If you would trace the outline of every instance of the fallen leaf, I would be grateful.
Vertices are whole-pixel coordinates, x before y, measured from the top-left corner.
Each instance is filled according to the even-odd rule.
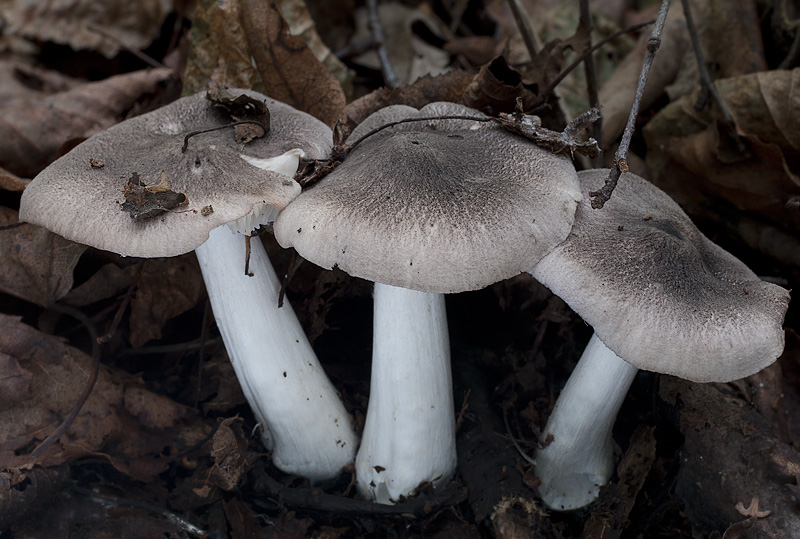
[[[0,189],[15,192],[22,192],[32,180],[18,177],[18,176],[0,167]]]
[[[394,89],[380,88],[350,103],[345,107],[343,115],[352,126],[357,125],[371,114],[387,106],[400,104],[410,106],[418,109],[432,102],[444,101],[458,103],[462,101],[463,94],[467,86],[472,82],[474,75],[465,71],[455,70],[444,74],[433,76],[427,75],[418,79],[410,85]]]
[[[102,81],[85,83],[70,90],[42,98],[34,97],[25,102],[16,101],[12,106],[0,106],[0,139],[5,142],[0,148],[0,166],[17,175],[28,177],[34,176],[57,157],[58,151],[62,144],[72,138],[87,137],[119,122],[143,94],[152,93],[173,76],[171,70],[162,68],[134,72],[111,77]]]
[[[682,202],[701,206],[709,204],[708,200],[721,199],[735,208],[758,216],[767,223],[775,223],[779,228],[800,226],[800,213],[785,205],[792,195],[800,194],[800,168],[797,163],[797,153],[800,149],[800,92],[796,89],[800,83],[800,68],[789,71],[760,72],[717,81],[716,86],[735,122],[735,130],[723,122],[716,107],[699,111],[694,108],[699,89],[666,106],[643,129],[648,148],[647,161],[654,174],[651,180]],[[738,215],[734,221],[746,219],[748,215]]]
[[[599,101],[603,111],[603,117],[601,145],[605,150],[613,145],[621,135],[630,113],[651,30],[649,26],[642,34],[633,51],[628,54],[611,77],[599,89]],[[686,22],[680,2],[674,2],[670,7],[662,33],[660,46],[656,53],[641,100],[640,110],[647,110],[663,92],[665,87],[675,79],[683,61],[685,52],[691,49],[690,39],[686,27]]]
[[[240,22],[242,6],[241,0],[198,0],[189,36],[190,44],[190,52],[184,77],[183,95],[191,95],[206,89],[221,87],[234,87],[252,89],[263,93],[263,86],[260,82],[258,72],[251,62],[250,50],[244,28]]]
[[[102,2],[91,0],[50,0],[46,2],[30,2],[22,0],[3,0],[4,34],[17,35],[40,41],[48,41],[68,45],[74,49],[91,49],[112,58],[124,47],[142,50],[156,38],[163,22],[176,5],[171,0],[142,0],[134,3],[123,0],[106,0]],[[114,36],[114,41],[92,29],[97,27]]]
[[[5,253],[0,259],[0,290],[9,294],[45,307],[50,305],[68,293],[73,284],[73,271],[81,255],[87,247],[67,240],[41,227],[28,224],[24,224],[18,227],[0,230],[0,252]],[[17,212],[0,206],[0,226],[18,222]]]
[[[338,120],[345,106],[345,96],[340,84],[336,78],[314,55],[301,38],[291,35],[288,25],[283,18],[277,5],[257,0],[242,0],[241,22],[246,34],[252,55],[268,96],[293,106],[314,116],[331,127]]]
[[[346,95],[351,97],[353,90],[353,72],[347,68],[344,64],[328,47],[319,36],[317,27],[304,0],[278,0],[281,13],[289,26],[290,33],[301,38],[313,53],[316,58],[336,77]],[[325,21],[327,27],[331,22],[327,19],[319,19]]]
[[[130,341],[133,347],[138,347],[151,340],[160,338],[165,324],[170,320],[192,308],[200,301],[204,288],[201,274],[193,253],[176,257],[151,259],[145,260],[136,292],[131,302],[130,325]]]
[[[211,455],[215,461],[211,471],[210,483],[226,491],[235,490],[254,462],[258,458],[257,454],[248,450],[248,442],[243,431],[243,420],[239,417],[224,419],[213,436]]]
[[[175,447],[174,454],[203,440],[209,430],[193,410],[145,389],[142,380],[124,372],[101,365],[97,381],[88,399],[68,430],[36,460],[29,453],[34,445],[45,438],[56,428],[84,390],[93,358],[64,343],[62,339],[44,334],[22,323],[19,318],[0,314],[0,355],[3,359],[5,376],[0,377],[0,472],[22,468],[34,464],[49,467],[88,457],[106,460],[119,471],[142,481],[151,480],[169,466],[170,458],[163,455],[165,447]]]

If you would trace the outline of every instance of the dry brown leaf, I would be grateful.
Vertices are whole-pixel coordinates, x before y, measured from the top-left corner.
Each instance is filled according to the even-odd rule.
[[[213,437],[211,455],[214,459],[214,465],[211,471],[210,483],[226,491],[230,491],[236,489],[239,483],[249,470],[257,458],[257,454],[248,450],[248,443],[243,430],[243,420],[238,417],[225,419],[220,425]]]
[[[466,105],[488,113],[511,112],[515,111],[516,97],[522,97],[527,93],[530,101],[534,98],[523,87],[521,74],[509,66],[504,57],[500,56],[482,67],[469,85],[465,88],[462,99]]]
[[[204,288],[202,276],[193,253],[176,257],[145,260],[136,292],[131,302],[130,327],[130,342],[136,348],[150,340],[160,338],[163,327],[170,320],[192,308],[200,301]]]
[[[800,90],[800,68],[789,71],[773,71],[756,73],[717,81],[716,86],[734,119],[741,145],[737,144],[736,133],[721,123],[717,109],[697,111],[694,107],[699,90],[685,96],[661,110],[643,129],[648,146],[647,162],[654,172],[653,180],[684,203],[695,199],[694,204],[702,206],[698,193],[710,199],[722,199],[737,209],[756,213],[765,220],[781,227],[800,226],[800,213],[785,206],[791,196],[800,194],[800,169],[797,158],[800,147]],[[735,221],[746,218],[740,215]]]
[[[155,92],[158,87],[173,76],[171,70],[162,68],[135,72],[114,76],[98,82],[92,82],[43,98],[35,97],[25,102],[16,101],[12,106],[0,106],[0,140],[5,141],[0,147],[0,165],[16,175],[32,177],[54,160],[61,145],[72,138],[87,137],[119,122],[143,94]]]
[[[0,102],[9,107],[15,100],[29,99],[34,96],[42,97],[54,93],[66,91],[84,82],[73,78],[56,71],[37,67],[33,58],[20,55],[8,56],[4,55],[0,60]]]
[[[462,95],[465,89],[473,79],[474,74],[464,71],[457,70],[436,76],[426,76],[420,78],[410,85],[391,90],[387,88],[380,88],[352,102],[345,107],[343,115],[352,126],[358,125],[369,115],[386,106],[399,104],[406,105],[419,109],[432,102],[443,101],[458,103],[462,101]]]
[[[249,47],[244,29],[241,24],[241,0],[199,0],[192,23],[190,35],[190,52],[184,77],[183,95],[190,95],[206,89],[221,87],[239,87],[264,92],[257,71],[252,65]]]
[[[601,144],[604,149],[613,145],[621,134],[627,121],[633,101],[642,64],[647,47],[650,31],[646,30],[642,35],[633,51],[627,55],[615,72],[599,89],[599,100],[603,114],[603,126]],[[656,54],[642,98],[640,110],[644,110],[651,106],[664,91],[664,88],[674,80],[681,66],[685,52],[691,48],[690,40],[686,27],[685,17],[680,2],[674,2],[670,7],[662,33],[661,44]]]
[[[69,292],[73,282],[73,270],[86,246],[69,241],[40,227],[28,224],[0,231],[0,252],[5,253],[0,259],[0,291],[43,306],[49,306]],[[17,211],[0,206],[0,226],[18,222]]]
[[[89,398],[67,432],[36,460],[28,452],[55,429],[84,389],[93,360],[78,350],[67,345],[59,338],[46,335],[20,322],[19,318],[0,314],[0,452],[0,470],[18,469],[34,462],[42,466],[54,466],[80,458],[95,457],[106,460],[122,472],[141,480],[150,480],[168,466],[169,460],[163,457],[163,448],[178,446],[180,450],[203,439],[209,428],[198,421],[195,411],[144,389],[142,380],[120,371],[101,366],[97,382]],[[156,423],[143,423],[152,419],[157,419]]]
[[[281,12],[288,25],[292,35],[300,37],[314,54],[317,59],[336,77],[347,96],[352,96],[353,86],[353,73],[344,64],[328,47],[319,36],[316,25],[304,0],[277,0]],[[326,24],[330,24],[329,20],[324,20]]]
[[[473,66],[481,66],[491,61],[495,55],[494,51],[495,45],[494,38],[487,36],[467,36],[453,38],[443,45],[443,50],[452,55],[463,55]]]
[[[110,58],[116,55],[123,45],[136,49],[143,49],[156,38],[163,22],[173,8],[172,0],[141,0],[134,2],[126,0],[106,0],[99,2],[92,0],[52,0],[36,2],[21,0],[1,0],[0,5],[7,27],[3,30],[8,34],[23,36],[39,41],[49,41],[70,46],[74,49],[90,49],[101,53]],[[114,36],[115,40],[108,39],[91,28],[98,28]]]
[[[341,86],[336,78],[314,55],[300,37],[292,36],[287,23],[283,18],[277,5],[257,0],[242,0],[241,22],[246,34],[250,49],[268,96],[291,105],[312,115],[331,126],[338,120],[345,106],[345,97]]]
[[[62,302],[78,307],[82,307],[106,299],[110,298],[123,292],[129,287],[136,273],[136,266],[129,266],[121,268],[115,264],[105,264],[85,282],[74,288],[62,298]]]
[[[21,178],[14,174],[0,167],[0,189],[15,192],[22,192],[32,180]]]

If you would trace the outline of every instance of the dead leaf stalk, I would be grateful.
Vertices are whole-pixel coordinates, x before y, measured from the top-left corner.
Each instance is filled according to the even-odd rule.
[[[524,7],[519,0],[509,0],[508,3],[527,49],[531,60],[535,58],[539,49],[541,49],[541,45],[535,35],[528,15]]]
[[[683,8],[688,31],[690,36],[698,67],[701,80],[701,92],[695,105],[695,110],[700,110],[704,108],[709,93],[711,95],[719,108],[726,123],[733,124],[733,119],[712,80],[705,61],[696,27],[693,18],[688,0],[682,0]],[[741,150],[744,152],[743,144]]]
[[[84,325],[91,339],[92,353],[92,368],[87,382],[83,392],[76,403],[68,413],[63,421],[43,442],[32,451],[32,456],[37,459],[47,449],[60,438],[63,433],[69,428],[91,394],[98,377],[101,358],[101,353],[97,330],[92,320],[80,310],[63,304],[54,304],[49,307],[54,311],[74,317]]]
[[[599,108],[599,101],[597,79],[594,60],[591,52],[585,58],[584,64],[590,108]],[[588,0],[579,0],[580,20],[579,24],[591,28],[592,24]],[[602,118],[598,118],[592,126],[591,136],[601,144]],[[589,49],[592,50],[591,35],[591,31],[589,34]]]
[[[188,139],[193,136],[206,133],[234,127],[245,124],[253,124],[258,125],[266,134],[269,130],[269,127],[257,120],[243,120],[241,121],[233,122],[222,126],[191,132],[184,137],[184,141],[181,150],[182,154],[186,152],[188,148]]]
[[[614,164],[604,185],[600,190],[589,193],[591,200],[592,209],[601,209],[610,198],[622,173],[628,171],[627,157],[643,93],[656,52],[660,46],[661,36],[671,0],[663,0],[652,32],[648,41],[647,48],[634,99],[620,145],[615,155]]]
[[[565,68],[562,71],[548,86],[544,91],[540,92],[541,97],[550,95],[558,84],[564,80],[569,73],[595,52],[609,42],[627,33],[633,32],[646,26],[654,24],[656,21],[647,21],[647,22],[636,24],[620,30],[604,38],[581,54],[578,58]],[[532,110],[544,104],[546,99],[541,99],[530,109]]]

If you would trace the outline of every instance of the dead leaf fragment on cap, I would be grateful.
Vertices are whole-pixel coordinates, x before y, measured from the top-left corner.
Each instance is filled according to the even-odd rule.
[[[121,204],[121,209],[128,212],[133,219],[150,219],[175,208],[187,202],[186,196],[182,193],[177,193],[169,189],[169,184],[166,178],[166,174],[162,172],[159,184],[148,186],[141,181],[137,172],[133,172],[123,190],[126,202]]]

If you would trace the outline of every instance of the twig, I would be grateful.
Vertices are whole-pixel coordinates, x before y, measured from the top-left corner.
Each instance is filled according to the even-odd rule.
[[[549,95],[562,80],[584,60],[607,43],[615,39],[620,36],[630,32],[635,31],[643,27],[653,24],[654,20],[634,25],[618,31],[606,37],[581,54],[575,61],[565,68],[559,74],[548,86],[544,91],[540,92],[540,97]],[[545,100],[541,97],[539,101],[532,107],[535,108],[544,104]]]
[[[208,537],[206,533],[203,529],[186,518],[173,512],[167,510],[162,507],[142,501],[129,498],[123,498],[115,496],[100,494],[76,485],[71,485],[71,490],[80,495],[83,499],[87,498],[106,506],[126,506],[144,510],[162,517],[169,523],[192,536],[202,538]]]
[[[374,41],[377,45],[377,52],[380,62],[385,85],[391,89],[397,88],[400,84],[397,76],[389,58],[385,45],[385,38],[378,14],[377,0],[367,0],[368,18],[370,30]]]
[[[184,138],[184,141],[181,150],[184,154],[188,148],[188,140],[189,138],[197,135],[233,127],[244,124],[257,124],[266,134],[270,129],[260,121],[256,120],[243,120],[208,129],[200,130],[188,133]]]
[[[131,283],[129,286],[125,296],[116,311],[108,331],[97,339],[99,343],[103,344],[110,341],[117,329],[121,321],[122,316],[130,303],[132,299],[133,293],[138,286],[145,264],[144,262],[140,261],[137,268]]]
[[[536,57],[538,51],[542,46],[538,43],[525,8],[520,4],[519,0],[508,0],[509,5],[529,54],[531,61]]]
[[[599,99],[595,66],[593,56],[591,53],[586,56],[584,63],[589,103],[590,108],[599,108]],[[588,0],[580,0],[579,3],[580,14],[579,25],[582,25],[590,29],[589,36],[588,48],[592,50],[591,34],[592,23]],[[590,136],[596,140],[601,147],[601,143],[602,123],[602,117],[599,117],[591,126]]]
[[[461,25],[465,31],[469,31],[466,25],[462,25],[462,19],[470,0],[456,0],[450,11],[451,19],[449,27],[450,32],[454,35]]]
[[[99,34],[108,39],[114,42],[123,49],[136,57],[143,62],[152,67],[157,68],[165,68],[170,69],[166,65],[143,53],[129,46],[113,35],[107,32],[101,28],[91,24],[87,26],[89,30]]]
[[[101,353],[97,330],[91,319],[78,309],[63,304],[55,304],[50,306],[51,310],[74,317],[80,321],[86,328],[91,339],[92,351],[92,366],[89,378],[83,392],[76,403],[68,413],[62,423],[37,447],[32,452],[32,457],[37,458],[47,449],[60,438],[63,433],[70,427],[90,395],[98,377],[101,358]]]
[[[5,225],[0,225],[0,231],[5,230],[16,228],[22,226],[27,223],[21,221],[17,221],[17,222]]]
[[[289,264],[289,267],[283,277],[278,298],[278,308],[282,308],[284,302],[286,289],[289,282],[294,276],[305,260],[293,249]]]
[[[705,95],[710,93],[719,107],[726,122],[732,122],[732,118],[714,85],[706,65],[700,43],[696,27],[693,20],[688,0],[682,0],[683,8],[688,30],[691,40],[697,63],[701,80],[702,91],[695,108],[697,110],[704,108]]]
[[[462,115],[447,115],[445,116],[439,116],[415,118],[408,118],[388,123],[372,130],[361,137],[351,144],[348,144],[346,150],[348,154],[352,152],[352,150],[364,140],[373,135],[383,130],[400,124],[425,121],[450,120],[461,120],[483,122],[490,122],[495,119],[488,117],[477,117]]]
[[[589,193],[592,208],[599,209],[609,200],[616,186],[621,174],[628,171],[627,156],[639,109],[643,92],[656,52],[660,46],[661,36],[671,0],[662,0],[662,4],[657,17],[655,25],[647,44],[647,48],[634,99],[620,145],[615,155],[614,164],[604,185],[600,190]]]

